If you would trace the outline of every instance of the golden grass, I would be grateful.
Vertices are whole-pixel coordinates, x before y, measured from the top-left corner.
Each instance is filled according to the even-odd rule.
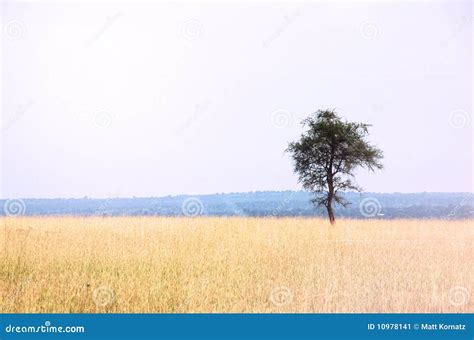
[[[151,217],[78,218],[23,217],[19,218],[3,218],[0,233],[0,312],[207,312],[448,312],[461,313],[474,312],[474,271],[474,232],[473,221],[415,220],[340,220],[334,228],[322,219],[284,218],[173,218]]]

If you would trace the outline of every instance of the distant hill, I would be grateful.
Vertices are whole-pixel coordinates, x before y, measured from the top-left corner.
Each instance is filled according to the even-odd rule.
[[[316,210],[310,201],[312,197],[309,193],[302,191],[264,191],[262,192],[236,193],[190,196],[183,195],[162,197],[97,199],[84,198],[80,199],[25,199],[17,201],[0,200],[0,204],[4,207],[0,213],[4,215],[69,215],[90,216],[151,215],[174,216],[294,216],[325,216],[325,210]],[[336,213],[338,217],[362,218],[440,218],[453,219],[474,218],[474,193],[413,193],[409,194],[395,193],[346,193],[345,198],[352,203],[347,209],[336,205]],[[11,209],[14,203],[20,206],[20,213]]]

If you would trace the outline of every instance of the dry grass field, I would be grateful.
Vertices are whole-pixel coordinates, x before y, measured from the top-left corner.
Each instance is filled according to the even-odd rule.
[[[320,219],[286,218],[173,218],[151,217],[76,218],[72,217],[44,218],[2,218],[0,233],[0,312],[91,312],[95,313],[122,312],[374,312],[474,312],[474,270],[474,221],[417,220],[339,220],[335,227]]]

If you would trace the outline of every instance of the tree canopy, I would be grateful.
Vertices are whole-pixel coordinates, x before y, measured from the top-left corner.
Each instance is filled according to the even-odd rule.
[[[301,122],[305,130],[298,141],[289,143],[287,150],[291,155],[294,162],[294,170],[304,189],[315,193],[315,197],[312,201],[317,207],[326,207],[330,222],[335,224],[335,218],[332,207],[333,201],[346,207],[348,202],[343,199],[339,192],[351,190],[359,191],[363,190],[356,184],[354,170],[359,167],[365,168],[371,171],[384,168],[381,162],[384,153],[375,146],[370,145],[366,139],[368,135],[369,124],[344,121],[338,116],[334,110],[319,110]]]

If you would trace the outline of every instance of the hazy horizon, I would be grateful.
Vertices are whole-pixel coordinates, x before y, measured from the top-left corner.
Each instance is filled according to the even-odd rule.
[[[302,131],[299,122],[317,109],[335,108],[344,119],[372,124],[369,140],[383,150],[385,169],[374,173],[359,171],[355,180],[368,192],[389,193],[473,193],[472,122],[472,2],[466,1],[356,3],[352,2],[195,4],[185,3],[109,3],[63,4],[8,1],[1,4],[2,109],[0,198],[60,198],[155,197],[239,192],[301,190],[289,156],[284,153],[287,143],[296,139]]]
[[[195,197],[221,195],[228,195],[237,194],[235,195],[261,193],[267,192],[269,193],[284,192],[288,191],[293,192],[304,192],[313,195],[313,193],[302,189],[297,189],[293,190],[289,189],[287,190],[260,190],[241,192],[220,192],[200,194],[181,193],[170,195],[136,196],[122,196],[118,195],[112,196],[92,196],[88,195],[84,196],[56,197],[2,197],[0,200],[17,199],[22,199],[26,200],[31,199],[44,200],[55,199],[95,199],[99,200],[108,199],[132,199],[155,198],[177,197],[184,196]],[[363,196],[369,196],[373,194],[387,195],[398,194],[404,195],[431,194],[452,194],[456,195],[465,194],[469,194],[474,195],[474,192],[426,192],[428,191],[420,192],[386,192],[364,191],[360,192],[352,191],[346,191],[341,194],[357,194]]]

